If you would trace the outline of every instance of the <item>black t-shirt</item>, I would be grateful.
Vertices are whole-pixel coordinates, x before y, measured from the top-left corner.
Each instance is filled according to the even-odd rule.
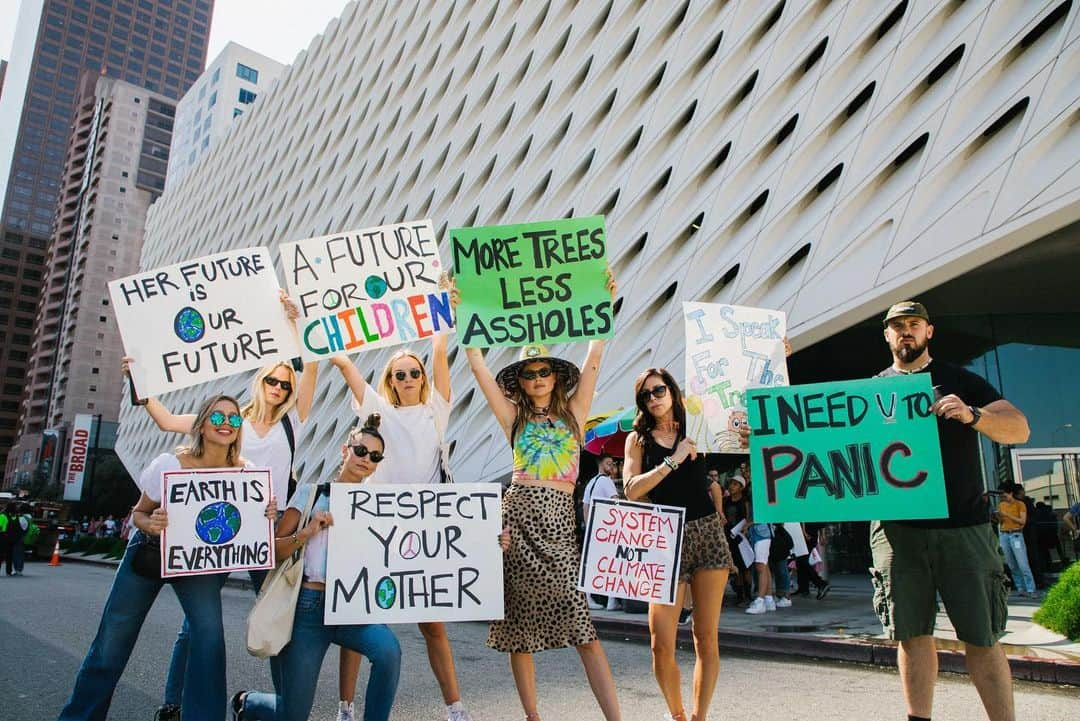
[[[685,520],[690,521],[717,513],[708,490],[711,483],[707,476],[707,469],[704,454],[699,453],[694,461],[688,457],[677,469],[668,473],[647,495],[651,503],[686,508]],[[647,432],[643,452],[643,470],[649,470],[658,466],[663,462],[664,457],[673,455],[674,449],[665,447],[659,444]]]
[[[931,528],[950,528],[970,526],[988,522],[988,508],[983,497],[984,491],[980,458],[978,431],[958,421],[939,417],[937,419],[949,514],[947,518],[902,522],[908,525]],[[932,384],[942,396],[954,394],[970,406],[983,407],[1003,398],[999,392],[983,378],[959,366],[934,359],[921,373],[930,372]],[[903,375],[891,367],[879,373],[876,377]]]

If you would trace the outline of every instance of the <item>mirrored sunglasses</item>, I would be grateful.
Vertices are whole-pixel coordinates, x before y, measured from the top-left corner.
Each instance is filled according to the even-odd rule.
[[[211,424],[215,426],[224,426],[226,423],[232,427],[237,429],[241,427],[243,422],[243,417],[239,414],[235,413],[227,415],[223,412],[219,411],[215,411],[210,414],[208,418]]]

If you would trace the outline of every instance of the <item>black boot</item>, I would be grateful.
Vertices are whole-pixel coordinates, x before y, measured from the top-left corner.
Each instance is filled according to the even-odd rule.
[[[180,721],[181,717],[181,706],[170,704],[166,704],[159,707],[156,712],[154,717],[154,721]]]

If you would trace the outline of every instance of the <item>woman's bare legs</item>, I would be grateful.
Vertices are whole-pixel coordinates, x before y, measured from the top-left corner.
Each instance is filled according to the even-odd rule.
[[[527,718],[539,720],[539,715],[537,707],[537,696],[535,676],[535,669],[532,654],[528,653],[509,653],[510,665],[519,698]]]
[[[677,641],[678,619],[684,604],[688,584],[679,583],[675,605],[650,604],[648,617],[651,641],[653,671],[670,714],[679,719],[684,710],[681,695],[681,675],[675,655]]]
[[[580,645],[577,649],[582,660],[589,683],[606,721],[620,721],[621,717],[614,680],[608,661],[599,640],[595,640],[586,644]]]
[[[460,694],[451,646],[444,624],[440,622],[418,623],[419,629],[424,637],[430,666],[440,687],[445,704],[450,705],[460,700]]]
[[[693,687],[693,708],[690,721],[706,721],[709,706],[715,690],[719,674],[718,628],[724,593],[729,575],[729,569],[704,569],[696,572],[690,582],[694,594],[693,629],[696,654]]]
[[[339,699],[353,704],[355,698],[356,686],[363,656],[359,653],[342,647],[339,652]]]

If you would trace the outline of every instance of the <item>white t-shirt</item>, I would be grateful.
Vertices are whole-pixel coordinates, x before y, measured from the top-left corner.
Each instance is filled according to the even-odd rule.
[[[162,473],[168,471],[177,471],[183,469],[177,456],[172,453],[164,453],[155,458],[142,472],[137,481],[138,488],[143,492],[153,501],[160,504],[161,500],[162,478]],[[243,468],[250,469],[259,467],[248,461]]]
[[[323,528],[304,545],[304,577],[308,580],[315,582],[325,582],[326,578],[328,539],[328,529]],[[302,516],[305,510],[311,494],[319,485],[311,483],[301,483],[297,488],[287,507],[297,509]],[[322,494],[316,500],[311,512],[312,517],[317,511],[329,511],[329,494]]]
[[[288,486],[291,470],[291,460],[289,444],[282,422],[275,423],[263,438],[258,435],[249,420],[245,418],[242,427],[241,456],[256,468],[266,468],[270,470],[273,493],[281,504],[288,496]],[[298,450],[304,425],[294,407],[287,414],[292,424],[293,431]]]
[[[587,505],[591,504],[594,498],[599,499],[609,499],[617,497],[618,493],[613,480],[604,474],[600,474],[591,481],[590,481],[585,490],[583,497],[583,504]]]
[[[451,405],[437,390],[432,389],[427,403],[403,407],[396,407],[377,393],[370,385],[365,384],[364,401],[360,406],[354,397],[352,403],[353,410],[362,422],[372,413],[377,412],[382,416],[379,431],[385,442],[385,457],[368,480],[375,483],[439,483],[441,479],[440,466],[440,441],[437,422],[445,429],[449,421]]]

